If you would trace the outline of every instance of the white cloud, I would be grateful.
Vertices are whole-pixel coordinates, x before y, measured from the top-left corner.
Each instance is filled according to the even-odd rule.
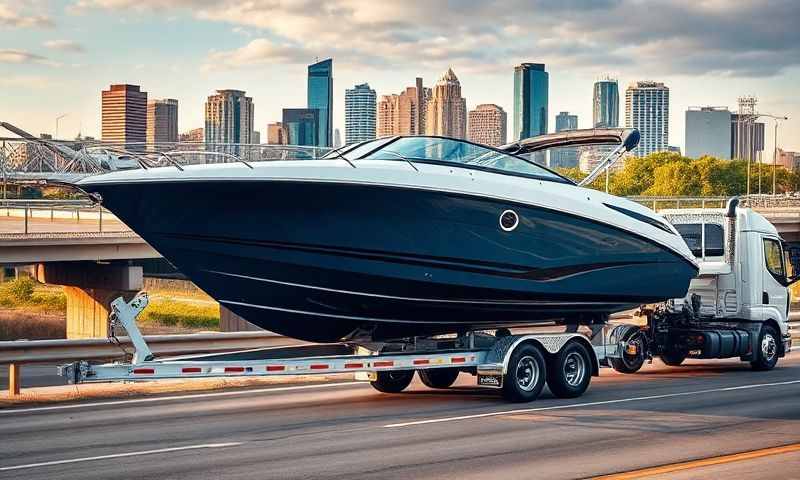
[[[33,27],[34,28],[52,28],[55,24],[49,17],[42,15],[35,15],[20,13],[23,9],[20,2],[0,2],[0,26],[23,28]]]
[[[234,68],[254,66],[269,63],[301,64],[307,63],[314,58],[312,53],[303,48],[288,44],[277,43],[265,38],[259,38],[251,41],[243,47],[229,51],[212,51],[203,66],[203,70],[210,71],[220,68]]]
[[[0,49],[0,63],[15,64],[33,63],[56,67],[61,65],[60,63],[52,61],[46,57],[40,55],[25,51],[13,49]]]
[[[61,51],[66,52],[81,53],[85,53],[86,49],[80,43],[70,40],[66,40],[62,39],[60,40],[51,40],[44,42],[44,46],[49,49]]]

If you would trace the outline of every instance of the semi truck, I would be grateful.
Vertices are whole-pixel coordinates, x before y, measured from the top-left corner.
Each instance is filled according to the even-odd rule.
[[[513,332],[507,329],[355,345],[348,343],[269,348],[218,354],[155,359],[137,327],[136,318],[149,301],[144,291],[127,303],[121,297],[112,303],[112,325],[123,325],[136,349],[130,361],[99,364],[82,361],[60,366],[60,373],[71,383],[111,381],[142,381],[154,379],[354,373],[357,379],[368,380],[375,389],[387,393],[399,393],[410,385],[415,374],[430,388],[450,388],[461,373],[474,375],[477,385],[498,391],[510,402],[528,402],[536,399],[546,385],[555,397],[570,398],[581,396],[603,366],[625,373],[635,373],[647,362],[659,357],[666,365],[679,366],[686,358],[705,359],[739,358],[757,370],[771,370],[792,348],[789,326],[789,285],[799,279],[795,265],[800,265],[798,251],[784,243],[773,225],[752,209],[739,207],[738,198],[731,199],[723,209],[674,209],[661,212],[698,258],[699,274],[691,283],[686,296],[654,305],[642,305],[635,311],[636,322],[618,323],[603,317],[588,326],[560,322],[563,332]]]

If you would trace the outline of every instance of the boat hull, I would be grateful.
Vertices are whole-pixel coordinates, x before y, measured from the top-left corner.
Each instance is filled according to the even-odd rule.
[[[394,186],[299,180],[204,180],[83,184],[84,190],[101,195],[105,205],[196,284],[236,314],[265,329],[304,340],[331,342],[355,336],[384,339],[531,324],[556,319],[586,321],[636,305],[683,296],[697,268],[670,249],[625,230],[555,210],[471,195]],[[504,231],[498,222],[502,212],[513,209],[520,221],[514,231]]]

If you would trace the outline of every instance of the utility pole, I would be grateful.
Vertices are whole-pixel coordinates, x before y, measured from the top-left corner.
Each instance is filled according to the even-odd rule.
[[[70,114],[69,113],[65,113],[60,115],[56,117],[55,122],[55,131],[54,140],[58,140],[58,135],[59,135],[58,131],[59,127],[59,121],[63,118]]]

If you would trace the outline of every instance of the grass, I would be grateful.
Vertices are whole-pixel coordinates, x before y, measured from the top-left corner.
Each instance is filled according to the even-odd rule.
[[[0,283],[0,340],[66,338],[66,297],[61,287],[40,284],[28,276]],[[150,304],[138,318],[138,322],[144,333],[187,333],[200,330],[219,330],[220,318],[218,304],[201,292],[197,295],[169,290],[155,292],[151,297]]]

